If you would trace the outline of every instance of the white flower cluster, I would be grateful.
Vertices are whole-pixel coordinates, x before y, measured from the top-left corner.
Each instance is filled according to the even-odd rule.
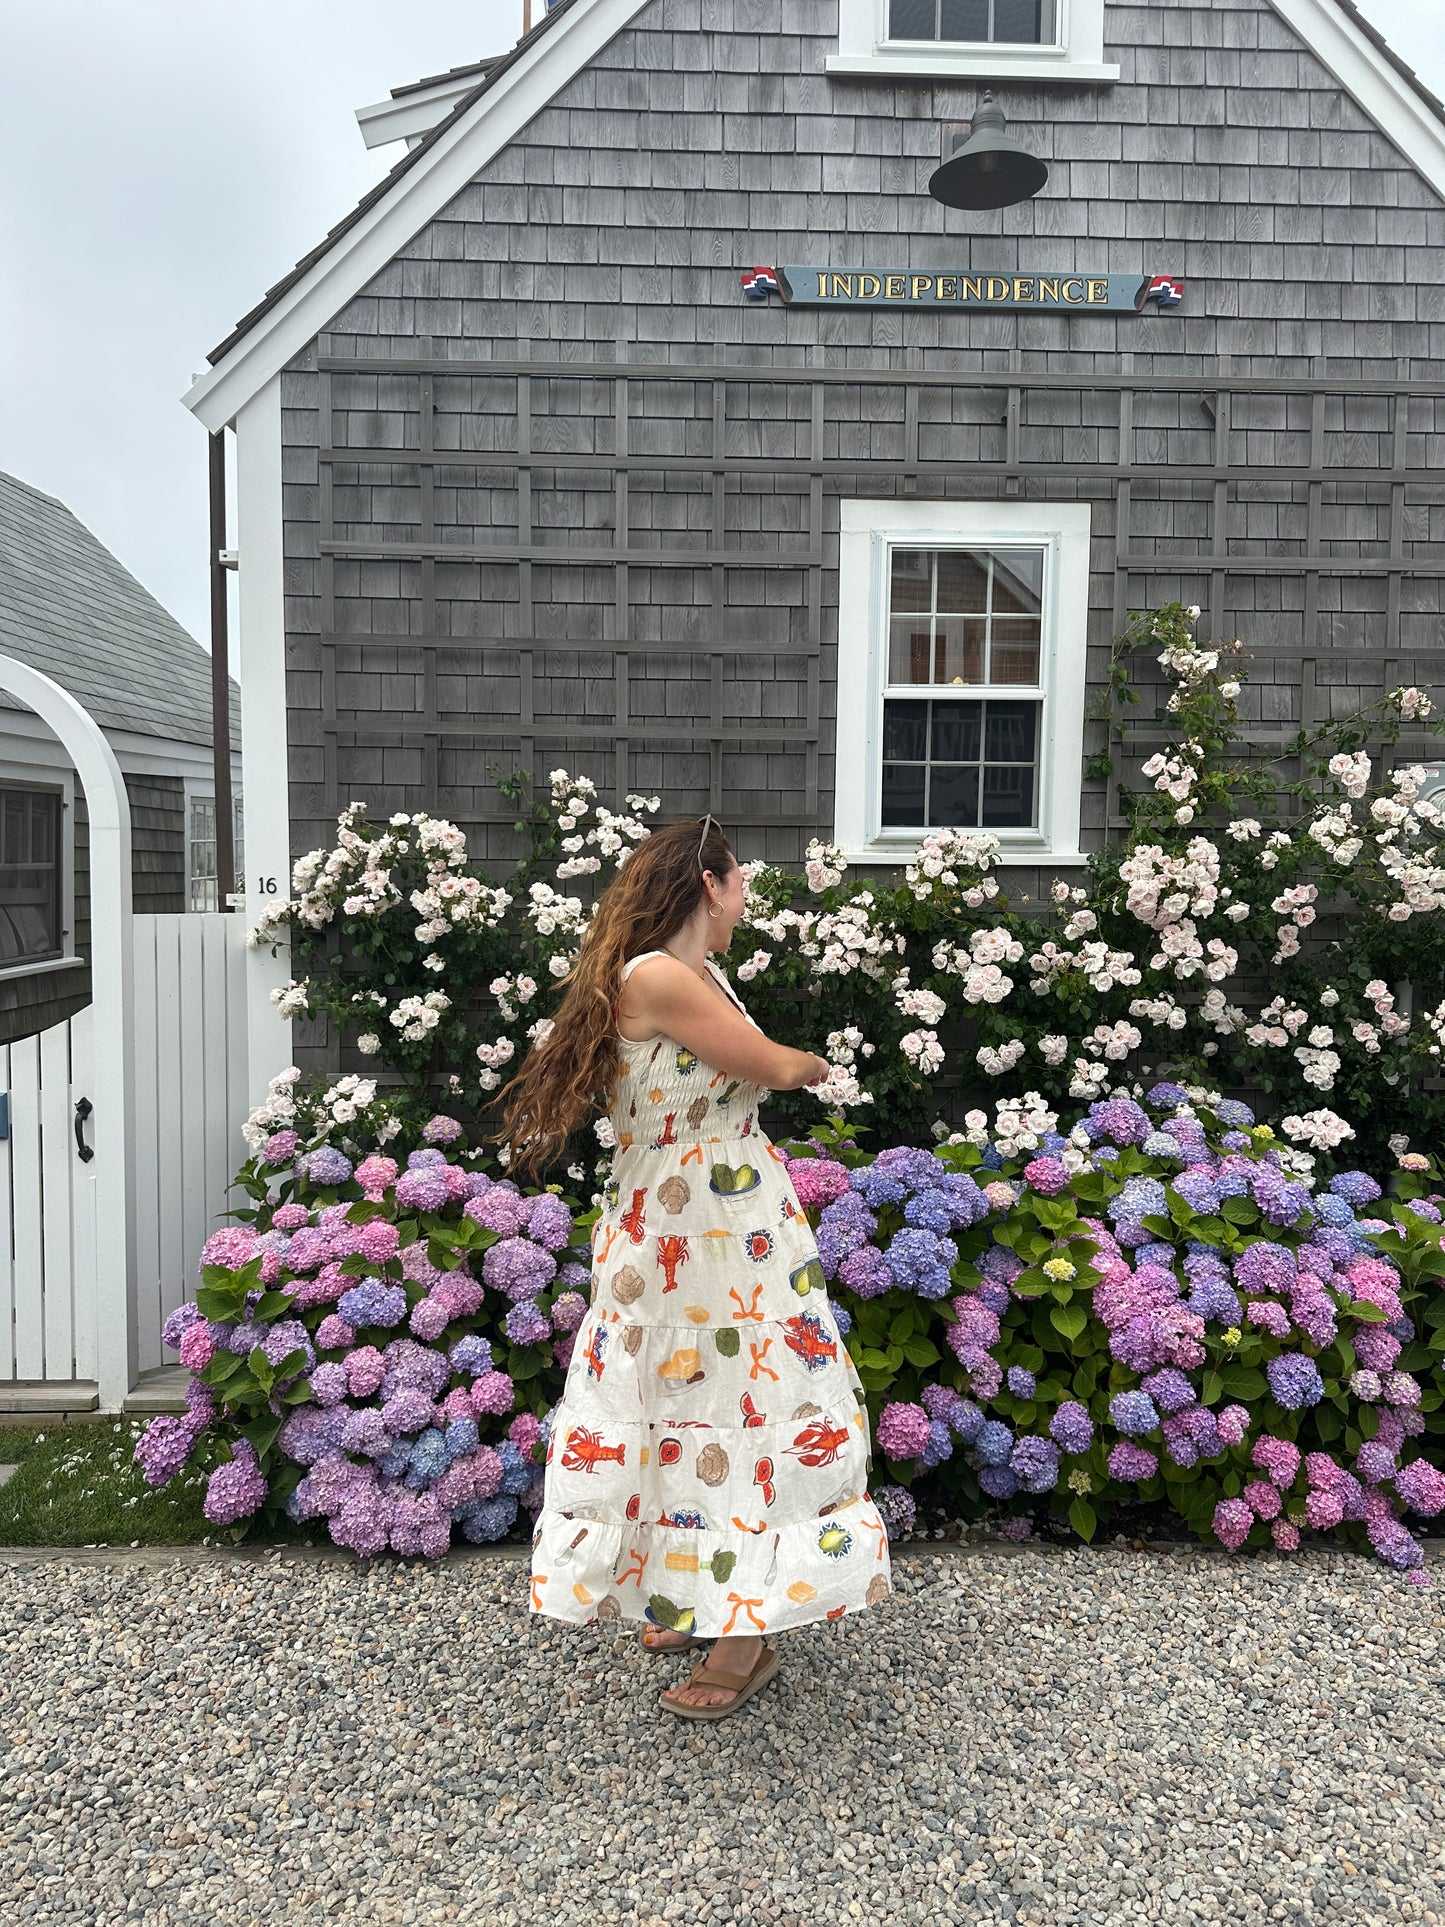
[[[1174,754],[1158,752],[1144,763],[1141,774],[1153,780],[1156,792],[1167,794],[1176,805],[1175,822],[1187,826],[1195,816],[1192,797],[1199,775],[1197,766],[1203,759],[1204,752],[1201,745],[1188,741]]]
[[[1103,1058],[1113,1062],[1122,1061],[1142,1044],[1142,1035],[1134,1025],[1123,1019],[1112,1025],[1099,1025],[1082,1040],[1082,1050],[1093,1058]]]
[[[1390,698],[1398,707],[1403,721],[1427,720],[1433,712],[1433,703],[1423,691],[1413,686],[1406,686],[1391,692]]]
[[[1284,997],[1277,997],[1259,1013],[1258,1020],[1244,1031],[1246,1040],[1257,1047],[1284,1048],[1308,1020],[1308,1012],[1296,1006],[1288,1006]]]
[[[1001,963],[1016,963],[1024,956],[1024,946],[1001,926],[972,931],[967,946],[941,941],[935,944],[932,954],[933,967],[944,974],[960,976],[963,999],[970,1004],[999,1004],[1013,991],[1015,981],[1000,968]]]
[[[1092,1062],[1084,1057],[1078,1057],[1074,1060],[1073,1071],[1069,1088],[1071,1096],[1092,1100],[1105,1094],[1108,1088],[1108,1068],[1104,1062]]]
[[[516,975],[506,974],[493,979],[489,985],[489,992],[497,1001],[499,1012],[505,1022],[511,1023],[517,1020],[516,1004],[527,1004],[536,996],[538,987],[535,979],[525,974]]]
[[[1220,651],[1200,648],[1193,640],[1171,644],[1162,651],[1157,659],[1165,674],[1185,687],[1192,687],[1205,681],[1219,667]],[[1198,620],[1198,609],[1192,606],[1191,619]]]
[[[1445,831],[1445,811],[1419,794],[1429,774],[1420,766],[1391,772],[1395,796],[1378,798],[1371,806],[1371,815],[1382,827],[1375,837],[1381,866],[1398,891],[1397,899],[1386,912],[1391,921],[1406,921],[1413,915],[1445,908],[1445,868],[1437,863],[1438,840]]]
[[[737,966],[735,974],[741,982],[750,982],[766,970],[772,959],[772,953],[763,949],[755,949],[751,956]]]
[[[1063,1035],[1043,1035],[1037,1041],[1037,1048],[1043,1060],[1053,1068],[1062,1063],[1068,1052],[1069,1046],[1067,1037]]]
[[[277,1130],[296,1127],[297,1118],[294,1088],[301,1076],[300,1068],[291,1065],[269,1080],[267,1100],[249,1114],[242,1127],[242,1134],[253,1152]]]
[[[319,1101],[322,1108],[335,1123],[350,1123],[375,1100],[377,1089],[376,1081],[349,1074],[342,1077],[323,1093]]]
[[[1129,1007],[1130,1017],[1147,1021],[1158,1027],[1173,1031],[1183,1030],[1187,1024],[1187,1011],[1177,1003],[1172,994],[1164,992],[1152,998],[1133,999]]]
[[[790,933],[796,933],[798,953],[808,960],[813,976],[846,976],[857,970],[876,981],[891,977],[890,959],[905,950],[905,937],[873,921],[876,899],[871,891],[864,891],[834,911],[822,914],[781,909],[772,915],[752,918],[751,925],[777,945],[787,944]]]
[[[1219,900],[1220,858],[1218,848],[1206,837],[1191,838],[1184,857],[1167,854],[1160,845],[1138,845],[1119,866],[1119,874],[1128,887],[1127,908],[1143,925],[1159,930],[1188,917],[1208,918]]]
[[[1151,969],[1170,968],[1177,979],[1186,980],[1197,973],[1214,983],[1223,982],[1238,966],[1238,952],[1218,937],[1201,943],[1194,920],[1187,918],[1163,929],[1160,935],[1160,948],[1150,959]]]
[[[411,996],[401,999],[389,1014],[389,1022],[399,1030],[403,1039],[409,1042],[422,1042],[440,1023],[443,1013],[451,1007],[451,1000],[443,991],[433,990],[422,996]]]
[[[926,988],[911,988],[909,982],[909,972],[905,968],[893,981],[894,1000],[900,1015],[921,1020],[924,1024],[935,1025],[944,1017],[947,1007],[943,998]]]
[[[840,846],[814,838],[807,845],[805,871],[809,889],[816,893],[840,883],[847,865]]]
[[[485,885],[475,878],[444,872],[410,894],[410,904],[421,919],[414,932],[416,941],[429,945],[457,927],[493,928],[501,923],[513,900],[505,889]]]
[[[1277,964],[1298,954],[1300,947],[1299,931],[1315,922],[1317,913],[1314,906],[1318,893],[1317,886],[1310,882],[1288,888],[1272,901],[1271,908],[1276,914],[1288,919],[1277,926],[1277,948],[1272,961]]]
[[[1334,807],[1322,810],[1310,824],[1308,834],[1332,860],[1346,867],[1354,863],[1363,845],[1363,840],[1354,822],[1350,803],[1344,802]]]
[[[1057,1130],[1058,1117],[1037,1091],[1029,1091],[1020,1099],[1002,1099],[997,1102],[995,1135],[1000,1149],[1007,1158],[1012,1152],[1037,1149],[1041,1137]]]
[[[601,804],[594,805],[595,821],[582,833],[576,828],[579,820],[589,807],[588,797],[575,793],[569,799],[568,806],[558,819],[559,827],[568,832],[560,841],[564,855],[555,872],[559,881],[599,872],[607,858],[615,858],[619,869],[650,831],[637,814],[614,813]],[[629,795],[626,800],[633,811],[655,812],[660,806],[660,799]]]
[[[907,1060],[924,1075],[933,1075],[944,1062],[944,1051],[934,1030],[927,1028],[920,1028],[906,1034],[900,1041],[900,1049]]]
[[[1347,797],[1356,801],[1363,799],[1368,790],[1372,771],[1371,759],[1363,750],[1353,753],[1342,752],[1331,757],[1327,766],[1330,774],[1344,790]]]
[[[1346,1140],[1355,1137],[1354,1128],[1329,1109],[1318,1109],[1302,1115],[1288,1115],[1282,1121],[1282,1129],[1293,1139],[1307,1143],[1318,1151],[1333,1150]]]
[[[412,902],[429,926],[420,941],[431,942],[454,924],[476,918],[489,923],[498,921],[510,901],[507,894],[455,875],[467,862],[466,837],[455,825],[422,812],[393,814],[385,830],[373,837],[362,836],[356,827],[367,816],[365,803],[353,800],[339,816],[336,846],[329,852],[313,850],[296,861],[292,876],[293,896],[266,907],[249,939],[254,944],[279,941],[292,920],[319,931],[332,922],[338,911],[350,918],[377,918],[403,902],[403,893],[392,873],[398,860],[414,850],[425,859],[427,873],[422,891],[413,893]]]
[[[564,943],[575,945],[580,939],[588,919],[580,898],[558,894],[549,884],[539,880],[532,883],[529,889],[526,914],[540,936],[559,936]]]
[[[1050,939],[1028,959],[1032,977],[1030,987],[1036,994],[1044,994],[1069,970],[1079,970],[1091,990],[1103,994],[1118,985],[1133,987],[1142,981],[1132,953],[1111,950],[1103,941],[1086,942],[1076,951],[1063,950]]]
[[[1015,1038],[1007,1041],[996,1049],[989,1046],[981,1046],[976,1053],[976,1062],[989,1076],[996,1077],[1010,1073],[1024,1055],[1026,1047],[1022,1040]]]
[[[905,868],[905,882],[917,900],[928,900],[939,886],[951,892],[957,890],[957,901],[969,909],[978,909],[998,894],[998,882],[987,874],[999,854],[999,839],[989,834],[975,834],[953,829],[939,829],[930,831],[921,844],[916,860]]]
[[[515,1054],[515,1046],[511,1040],[501,1036],[492,1043],[482,1043],[476,1047],[476,1056],[483,1067],[477,1077],[483,1091],[494,1091],[501,1085],[501,1069],[511,1061]]]
[[[1335,1040],[1333,1031],[1326,1025],[1317,1025],[1310,1030],[1306,1044],[1296,1046],[1293,1055],[1300,1065],[1303,1079],[1313,1087],[1327,1092],[1333,1088],[1335,1077],[1341,1066],[1341,1059],[1333,1047]]]
[[[290,1019],[299,1015],[309,1015],[311,1011],[309,999],[309,984],[307,980],[298,981],[290,980],[285,986],[272,989],[268,996],[282,1019]]]
[[[875,1046],[866,1040],[858,1026],[847,1026],[828,1034],[823,1054],[831,1067],[829,1075],[820,1082],[807,1088],[809,1093],[831,1109],[841,1109],[874,1101],[872,1093],[861,1088],[855,1067],[859,1056],[868,1057],[874,1054]]]

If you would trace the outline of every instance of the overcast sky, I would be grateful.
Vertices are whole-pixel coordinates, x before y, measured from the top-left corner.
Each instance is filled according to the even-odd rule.
[[[521,0],[194,0],[0,0],[5,64],[0,96],[0,467],[63,499],[200,640],[207,641],[205,433],[178,400],[211,346],[380,177],[402,149],[365,150],[353,109],[384,98],[393,86],[510,48],[521,30]],[[1445,95],[1445,21],[1439,0],[1364,0],[1365,11],[1436,92]]]

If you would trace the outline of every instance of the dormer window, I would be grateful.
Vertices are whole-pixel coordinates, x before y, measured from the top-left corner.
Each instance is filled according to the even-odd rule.
[[[1119,66],[1104,61],[1104,0],[839,0],[839,49],[824,62],[829,73],[852,76],[927,77],[1025,81],[1106,82],[1119,79]]]
[[[888,41],[987,45],[1056,46],[1056,0],[888,0]]]

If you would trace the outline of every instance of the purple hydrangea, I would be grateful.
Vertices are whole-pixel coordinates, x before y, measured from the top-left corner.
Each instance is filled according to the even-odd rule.
[[[1008,1427],[997,1420],[986,1420],[973,1442],[974,1453],[981,1467],[999,1467],[1008,1464],[1013,1448],[1013,1436]]]
[[[1145,1217],[1169,1215],[1164,1185],[1156,1179],[1144,1177],[1134,1177],[1127,1180],[1121,1189],[1107,1206],[1107,1217],[1117,1225],[1139,1226]]]
[[[352,1177],[353,1167],[351,1160],[334,1147],[323,1146],[306,1154],[303,1161],[305,1174],[309,1182],[323,1188],[335,1188],[344,1184]]]
[[[205,1515],[212,1523],[224,1525],[252,1516],[264,1502],[268,1488],[255,1449],[247,1439],[237,1439],[231,1446],[232,1456],[213,1471],[208,1479],[203,1508]]]
[[[863,1299],[875,1297],[892,1288],[895,1281],[884,1255],[872,1244],[863,1244],[848,1254],[836,1268],[836,1281]]]
[[[504,1294],[515,1302],[535,1298],[554,1278],[557,1267],[555,1257],[542,1247],[521,1236],[504,1237],[488,1248],[483,1259],[482,1275],[486,1286]],[[493,1191],[484,1202],[495,1196]]]
[[[1360,1171],[1339,1172],[1330,1180],[1328,1188],[1331,1194],[1343,1200],[1354,1209],[1360,1209],[1378,1200],[1382,1194],[1380,1185],[1371,1177]]]
[[[1020,1487],[1017,1475],[1009,1464],[987,1465],[981,1467],[978,1473],[978,1483],[984,1494],[999,1500],[1006,1500],[1014,1496]]]
[[[1043,1196],[1051,1198],[1057,1196],[1069,1186],[1069,1172],[1060,1160],[1054,1157],[1038,1157],[1025,1166],[1023,1173],[1024,1180]]]
[[[1297,1262],[1294,1253],[1286,1247],[1262,1239],[1250,1245],[1234,1262],[1235,1282],[1247,1293],[1287,1292],[1294,1286],[1298,1273]]]
[[[551,1322],[548,1314],[532,1301],[524,1300],[512,1306],[504,1319],[504,1328],[511,1343],[525,1346],[543,1342],[551,1334]]]
[[[1059,1453],[1057,1447],[1047,1439],[1032,1436],[1019,1439],[1013,1448],[1010,1459],[1010,1465],[1024,1491],[1031,1494],[1042,1494],[1052,1491],[1057,1483],[1059,1470]]]
[[[154,1486],[163,1486],[176,1476],[189,1460],[198,1436],[197,1429],[181,1418],[171,1415],[162,1415],[151,1420],[136,1442],[133,1459],[140,1466],[145,1483]]]
[[[185,1333],[193,1326],[204,1321],[199,1309],[193,1302],[185,1301],[166,1318],[162,1328],[162,1341],[168,1348],[178,1349]]]
[[[1130,1099],[1112,1098],[1091,1104],[1087,1117],[1098,1133],[1117,1146],[1142,1145],[1153,1131],[1153,1124],[1141,1107]]]
[[[1107,1469],[1110,1477],[1121,1481],[1141,1483],[1154,1476],[1158,1469],[1158,1460],[1156,1454],[1128,1440],[1121,1440],[1113,1446],[1108,1456]]]
[[[1324,1396],[1325,1388],[1315,1361],[1304,1354],[1283,1353],[1266,1362],[1265,1370],[1273,1399],[1284,1410],[1297,1410],[1317,1404]]]
[[[1445,1509],[1445,1474],[1423,1459],[1417,1459],[1401,1467],[1395,1475],[1394,1484],[1397,1495],[1406,1507],[1424,1516],[1435,1516]]]
[[[944,1296],[951,1287],[951,1268],[957,1258],[957,1247],[952,1239],[906,1225],[893,1235],[886,1252],[887,1263],[896,1284],[915,1292],[924,1299],[935,1300]]]
[[[930,1435],[930,1418],[923,1406],[905,1401],[892,1401],[884,1405],[877,1423],[875,1442],[890,1459],[903,1460],[915,1458],[924,1450]]]
[[[1197,1403],[1197,1395],[1190,1381],[1185,1374],[1172,1367],[1166,1367],[1152,1373],[1143,1380],[1141,1389],[1151,1397],[1162,1412],[1173,1415]]]
[[[906,1538],[913,1533],[916,1525],[916,1502],[906,1487],[895,1483],[886,1483],[876,1488],[871,1494],[875,1506],[890,1541]]]
[[[401,1322],[407,1315],[407,1297],[404,1288],[399,1285],[388,1285],[383,1279],[367,1277],[342,1294],[336,1306],[340,1315],[357,1330],[369,1327],[391,1327]]]
[[[399,1174],[395,1187],[395,1199],[398,1208],[434,1212],[441,1210],[449,1200],[451,1191],[441,1166],[428,1165]]]
[[[1218,1502],[1213,1513],[1213,1528],[1221,1543],[1230,1550],[1236,1550],[1243,1545],[1254,1525],[1255,1516],[1249,1505],[1241,1498],[1227,1498]]]
[[[1037,1386],[1035,1374],[1022,1366],[1013,1366],[1007,1369],[1005,1382],[1010,1393],[1020,1399],[1029,1400],[1035,1396]]]
[[[1067,1400],[1060,1404],[1050,1420],[1049,1433],[1064,1453],[1078,1455],[1088,1451],[1093,1441],[1094,1427],[1086,1408],[1079,1401]]]

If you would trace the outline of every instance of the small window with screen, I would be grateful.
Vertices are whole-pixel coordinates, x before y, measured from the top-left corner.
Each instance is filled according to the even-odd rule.
[[[888,40],[895,42],[924,42],[961,45],[995,45],[1054,46],[1057,39],[1057,0],[887,0]]]
[[[0,786],[0,969],[53,958],[62,955],[62,797],[58,790],[7,785]]]

